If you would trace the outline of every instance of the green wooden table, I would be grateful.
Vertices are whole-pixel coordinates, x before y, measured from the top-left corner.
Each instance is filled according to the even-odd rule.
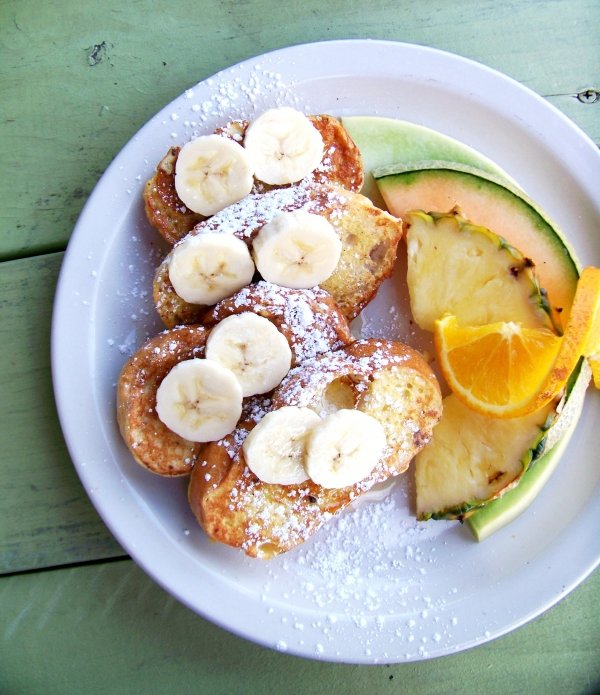
[[[483,0],[373,1],[331,0],[328,4],[314,0],[291,4],[267,0],[158,3],[147,0],[120,2],[4,0],[0,5],[0,143],[4,163],[0,180],[0,297],[3,358],[0,362],[0,636],[0,693],[96,693],[231,692],[582,693],[600,692],[600,574],[596,572],[557,606],[524,627],[496,641],[456,655],[414,664],[365,667],[314,662],[264,649],[221,630],[187,610],[149,579],[126,555],[99,519],[75,473],[59,428],[51,386],[49,340],[53,295],[66,243],[89,192],[114,155],[153,114],[190,85],[238,61],[282,46],[334,38],[382,38],[428,45],[458,53],[501,70],[547,98],[598,143],[600,137],[600,4],[597,0],[515,0],[507,4]]]

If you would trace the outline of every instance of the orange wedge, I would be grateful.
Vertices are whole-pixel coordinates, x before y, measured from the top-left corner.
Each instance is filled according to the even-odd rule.
[[[447,316],[437,321],[435,327],[435,344],[442,371],[451,389],[467,406],[487,415],[504,418],[524,416],[543,407],[562,391],[581,356],[595,355],[599,348],[600,268],[586,267],[580,276],[565,333],[561,338],[545,328],[527,328],[515,322],[502,322],[479,326],[460,326],[455,316]]]
[[[514,412],[525,407],[542,388],[554,364],[561,345],[561,338],[546,328],[527,328],[518,323],[510,322],[500,322],[478,326],[460,326],[455,316],[446,316],[435,323],[435,343],[442,371],[451,389],[466,405],[479,412],[497,417],[513,417]]]
[[[593,381],[596,388],[600,389],[600,302],[598,302],[596,306],[596,310],[590,337],[589,345],[587,351],[592,372]]]
[[[589,362],[592,372],[593,383],[597,389],[600,389],[600,353],[589,358]]]

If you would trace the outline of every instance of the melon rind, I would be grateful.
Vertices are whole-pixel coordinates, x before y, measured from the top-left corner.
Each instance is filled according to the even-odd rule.
[[[390,212],[400,218],[412,210],[447,212],[458,206],[461,215],[474,224],[489,228],[526,256],[534,260],[540,286],[546,290],[552,307],[552,318],[559,331],[565,327],[577,285],[580,267],[574,251],[558,228],[539,207],[516,186],[497,176],[473,166],[436,160],[378,167],[374,172],[375,180]]]
[[[582,411],[586,392],[591,376],[591,369],[586,359],[581,361],[579,372],[574,373],[572,388],[562,404],[562,408],[555,421],[546,434],[543,455],[532,463],[519,480],[518,484],[500,497],[489,502],[480,508],[475,510],[466,518],[466,522],[476,539],[481,542],[514,520],[532,504],[555,470],[575,430]]]
[[[360,150],[365,174],[365,182],[361,192],[368,197],[377,205],[383,208],[383,202],[372,174],[373,170],[400,162],[406,165],[427,160],[441,160],[473,166],[490,173],[508,182],[512,182],[511,178],[493,161],[469,146],[453,138],[428,127],[404,120],[375,116],[342,116],[342,123]]]

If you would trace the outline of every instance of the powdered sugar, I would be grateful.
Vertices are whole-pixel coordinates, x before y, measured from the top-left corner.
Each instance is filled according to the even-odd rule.
[[[424,596],[423,579],[427,561],[419,545],[423,528],[411,520],[403,522],[400,529],[394,529],[390,523],[408,503],[402,488],[371,493],[357,498],[350,510],[334,517],[329,511],[316,510],[307,520],[306,506],[315,491],[308,485],[291,490],[284,504],[272,505],[247,471],[242,485],[231,490],[229,501],[232,512],[254,504],[257,511],[247,530],[247,546],[261,542],[263,528],[277,518],[284,519],[278,526],[279,540],[292,544],[311,539],[271,566],[273,582],[291,572],[298,580],[287,586],[282,596],[287,600],[315,607],[318,619],[289,617],[300,642],[308,631],[312,634],[312,652],[319,657],[331,655],[339,625],[350,623],[360,636],[366,655],[371,656],[376,638],[386,629],[394,599],[415,617],[415,625],[397,637],[396,641],[408,644],[414,640],[423,651],[429,642],[443,641],[443,629],[419,635],[418,621],[424,621],[436,605]],[[194,90],[189,90],[178,110],[171,113],[165,123],[172,137],[178,141],[209,131],[230,117],[247,118],[256,113],[261,94],[260,77],[278,82],[278,75],[263,73],[257,68],[255,82],[245,88],[234,79],[209,85],[213,94],[208,99],[196,100]],[[281,210],[303,208],[313,211],[331,210],[334,225],[343,213],[338,190],[314,199],[314,189],[302,185],[266,192],[225,210],[198,227],[193,233],[212,231],[236,234],[246,239]],[[253,310],[274,309],[292,337],[296,362],[307,366],[321,353],[340,347],[342,341],[335,331],[324,337],[319,315],[330,310],[317,288],[283,299],[263,283]],[[243,418],[257,423],[272,406],[269,398],[246,399]],[[240,427],[223,444],[229,457],[234,460],[242,445],[248,429]],[[353,367],[365,380],[373,369],[373,363],[357,357]],[[298,644],[288,636],[276,641],[276,648],[282,651],[297,650]],[[383,350],[376,355],[377,368],[389,367],[390,359]],[[267,582],[262,593],[269,611],[271,590]],[[241,293],[237,300],[240,306],[251,299]],[[212,484],[211,473],[205,470],[205,483]],[[312,533],[323,524],[327,524],[315,538]],[[295,103],[286,92],[284,103]],[[399,551],[397,546],[398,534],[404,544]],[[327,156],[321,166],[330,166]],[[401,358],[392,358],[391,362],[402,363]],[[351,492],[349,501],[358,496]]]
[[[346,375],[351,376],[357,389],[365,388],[360,383],[371,379],[374,373],[387,368],[391,365],[399,365],[406,361],[406,357],[388,354],[384,346],[381,342],[377,349],[364,356],[349,355],[342,351],[338,351],[325,357],[318,356],[307,360],[289,372],[282,382],[278,390],[279,403],[285,403],[302,407],[315,406],[314,400],[316,395],[320,398],[328,384],[336,378]]]
[[[252,238],[260,228],[279,214],[286,211],[301,210],[317,214],[326,211],[337,210],[337,214],[331,221],[334,227],[344,213],[344,207],[347,197],[340,188],[329,186],[316,187],[310,180],[305,180],[296,185],[275,189],[261,193],[254,193],[227,207],[208,219],[198,224],[191,233],[230,233],[244,239]]]
[[[293,576],[297,579],[286,587],[283,598],[291,605],[313,606],[319,618],[307,621],[306,615],[290,615],[297,632],[288,635],[288,648],[297,650],[307,628],[322,647],[322,654],[335,659],[339,647],[340,631],[351,634],[354,641],[362,645],[366,656],[375,655],[373,661],[397,660],[399,653],[406,659],[424,658],[431,649],[437,650],[452,643],[459,621],[453,612],[451,598],[457,590],[449,584],[447,592],[431,595],[428,572],[437,572],[436,539],[431,533],[431,526],[419,523],[407,513],[409,493],[406,485],[395,483],[369,493],[327,524],[316,537],[270,566],[269,578],[264,587],[263,600],[267,606],[281,593],[276,589],[283,576]],[[381,649],[382,635],[387,635],[387,651]]]
[[[258,63],[249,66],[249,72],[240,77],[236,73],[238,67],[231,68],[218,77],[205,81],[202,90],[190,89],[186,90],[184,98],[162,123],[168,127],[176,120],[183,129],[173,135],[180,140],[190,139],[213,130],[227,120],[244,120],[251,119],[266,108],[277,106],[291,106],[307,113],[311,111],[310,105],[299,97],[297,90],[283,79],[281,74]]]
[[[347,335],[343,316],[337,315],[328,295],[321,288],[303,289],[282,288],[265,281],[261,281],[241,290],[230,299],[215,307],[213,314],[217,319],[227,313],[230,306],[238,310],[250,310],[272,320],[288,339],[294,358],[294,364],[302,363],[319,354],[335,350],[347,342]]]

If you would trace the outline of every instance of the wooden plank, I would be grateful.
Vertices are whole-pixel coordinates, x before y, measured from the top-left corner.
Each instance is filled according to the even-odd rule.
[[[0,263],[0,338],[5,358],[0,361],[0,387],[3,397],[0,401],[0,573],[11,572],[124,554],[100,520],[78,479],[65,446],[55,410],[51,381],[49,348],[52,301],[62,253]]]
[[[319,0],[294,3],[209,0],[202,3],[182,0],[158,21],[152,0],[123,3],[118,0],[95,3],[90,0],[68,0],[61,5],[68,22],[57,22],[55,6],[28,0],[10,0],[0,5],[0,50],[2,54],[2,118],[0,122],[0,144],[6,160],[0,172],[0,191],[4,216],[0,241],[0,259],[63,249],[83,203],[109,162],[150,116],[192,84],[233,63],[282,46],[317,40],[366,37],[406,41],[441,48],[478,60],[512,76],[548,98],[566,113],[595,140],[600,142],[600,102],[583,103],[573,96],[584,90],[599,90],[600,33],[590,28],[600,25],[600,4],[595,0],[520,1],[500,4],[492,0],[431,0],[426,3],[378,2],[367,5],[350,0],[333,0],[326,5]]]
[[[496,641],[462,653],[422,663],[365,667],[314,662],[265,649],[228,633],[193,614],[158,587],[129,560],[119,562],[6,577],[0,580],[0,692],[13,694],[36,693],[58,694],[109,693],[113,695],[137,693],[228,693],[345,693],[485,693],[489,695],[516,693],[563,695],[597,693],[600,687],[600,643],[598,632],[597,601],[600,594],[600,573],[596,573],[563,602],[533,622]]]

